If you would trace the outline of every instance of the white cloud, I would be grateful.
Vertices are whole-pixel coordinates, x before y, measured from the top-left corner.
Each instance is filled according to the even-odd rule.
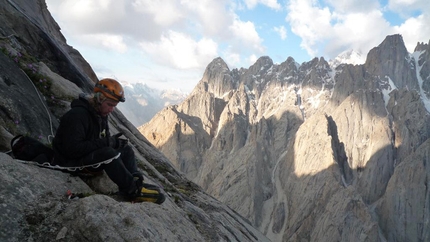
[[[403,39],[404,37],[405,44],[409,52],[413,52],[415,47],[418,42],[429,41],[430,31],[430,25],[427,23],[430,23],[430,17],[427,13],[427,15],[421,15],[415,18],[410,18],[401,25],[395,27],[396,32],[402,33]]]
[[[248,49],[251,51],[257,52],[259,54],[263,53],[265,50],[262,44],[262,40],[259,35],[253,23],[249,21],[244,22],[236,18],[231,26],[228,27],[235,39],[236,44],[235,48],[244,49]]]
[[[292,32],[302,38],[301,47],[305,49],[310,56],[316,56],[318,53],[316,46],[321,39],[323,39],[332,34],[332,28],[331,24],[332,16],[330,11],[328,7],[321,8],[315,7],[312,4],[313,1],[307,0],[293,0],[289,2],[288,8],[289,12],[286,19],[289,23],[291,27]]]
[[[248,62],[249,66],[254,64],[258,59],[259,57],[253,54],[248,57]]]
[[[91,33],[95,31],[111,30],[115,28],[120,20],[125,14],[125,7],[124,0],[99,0],[95,1],[79,0],[66,0],[62,1],[46,0],[49,2],[49,6],[57,10],[56,16],[61,19],[66,26],[61,26],[69,28],[79,33]]]
[[[415,11],[419,11],[424,13],[429,14],[430,9],[430,5],[428,1],[429,0],[389,0],[388,3],[388,7],[390,10],[395,12],[401,15],[402,17],[407,18],[411,17],[411,16]]]
[[[247,8],[251,9],[255,7],[258,3],[258,0],[245,0],[245,5],[246,3]]]
[[[87,37],[97,42],[97,43],[101,43],[102,46],[108,49],[110,49],[120,53],[125,53],[127,50],[127,46],[124,42],[122,36],[116,35],[101,34],[97,34],[95,35],[88,35]]]
[[[96,0],[92,1],[84,0],[46,0],[49,9],[61,27],[68,35],[80,40],[81,35],[94,34],[108,34],[128,36],[130,40],[136,40],[143,39],[151,41],[157,39],[161,36],[163,28],[162,24],[163,20],[156,19],[150,12],[140,12],[139,9],[132,6],[133,2],[125,0]],[[176,21],[174,24],[180,23],[180,21]]]
[[[197,1],[191,0],[182,0],[182,3],[187,10],[187,14],[188,22],[193,28],[197,28],[197,31],[204,35],[208,35],[213,38],[225,38],[228,34],[226,35],[225,27],[232,24],[234,17],[233,13],[229,10],[226,7],[229,1],[223,0],[213,1],[215,0],[201,0]]]
[[[395,32],[402,34],[406,46],[409,52],[413,52],[415,47],[418,42],[428,41],[430,34],[430,5],[428,0],[390,0],[388,6],[391,11],[398,13],[401,17],[406,18],[404,22],[398,26],[394,26]]]
[[[133,8],[138,12],[151,15],[151,17],[155,23],[161,26],[169,26],[176,22],[181,20],[185,18],[183,9],[179,1],[173,0],[156,0],[158,1],[150,0],[135,0],[132,4]],[[141,23],[144,24],[146,23]]]
[[[428,38],[430,31],[428,25],[430,21],[427,8],[422,8],[419,10],[427,13],[417,17],[408,19],[400,26],[392,26],[384,17],[383,12],[384,6],[380,6],[377,2],[372,5],[369,0],[357,1],[329,1],[333,8],[323,7],[316,2],[311,0],[291,0],[288,6],[289,11],[286,20],[290,23],[292,32],[302,38],[301,47],[305,49],[311,57],[322,56],[333,58],[338,54],[348,49],[353,49],[365,54],[372,48],[380,44],[387,35],[396,34],[398,33],[402,35],[409,51],[411,51],[418,41]],[[408,8],[417,10],[419,4]],[[397,0],[397,6],[400,6],[400,0]],[[419,2],[410,0],[408,3]],[[366,5],[364,8],[360,4]],[[402,4],[406,4],[406,0]]]
[[[246,8],[253,9],[257,4],[261,4],[266,6],[272,9],[279,10],[281,9],[281,5],[276,1],[278,0],[244,0],[245,4],[248,7]]]
[[[366,54],[372,48],[380,44],[388,34],[394,34],[387,21],[383,17],[382,13],[378,10],[374,10],[366,13],[356,13],[339,16],[337,24],[332,26],[332,36],[323,36],[327,41],[325,52],[330,58],[334,58],[339,53],[348,49],[353,49],[361,53]]]
[[[403,36],[407,49],[412,52],[417,42],[428,41],[430,34],[430,5],[427,0],[390,0],[386,1],[360,0],[339,1],[335,0],[289,0],[285,1],[271,0],[156,0],[46,0],[49,10],[61,27],[63,33],[70,43],[80,50],[80,46],[97,56],[101,53],[130,60],[130,54],[134,54],[132,63],[141,64],[146,68],[142,78],[148,78],[146,71],[152,70],[154,79],[161,79],[154,70],[163,70],[161,75],[165,76],[167,72],[187,72],[193,70],[201,74],[207,64],[219,55],[232,67],[246,67],[254,63],[259,56],[267,55],[262,36],[268,32],[273,35],[275,31],[284,42],[275,37],[266,43],[288,43],[289,48],[296,48],[292,34],[297,35],[301,40],[300,46],[312,57],[321,56],[331,58],[348,49],[353,49],[365,55],[369,49],[378,45],[389,34],[399,33]],[[384,16],[401,16],[404,21],[397,26],[390,25]],[[96,59],[94,65],[103,65],[114,72],[119,72],[111,61],[102,64],[103,60]],[[270,11],[274,14],[282,14],[286,10],[286,22],[276,22],[277,16],[272,18]],[[251,19],[242,19],[238,16],[242,13]],[[140,62],[140,49],[143,53],[144,63]],[[268,47],[280,50],[279,46]],[[261,9],[264,9],[263,15],[259,15]],[[381,6],[382,2],[387,2],[386,6]],[[251,15],[245,11],[252,11]],[[127,73],[134,72],[127,69]]]
[[[285,27],[284,26],[280,26],[278,27],[274,27],[273,30],[279,34],[281,39],[284,40],[287,38],[287,31]]]
[[[374,10],[379,8],[379,2],[374,0],[349,0],[345,1],[333,0],[325,0],[326,3],[333,7],[333,11],[335,12],[342,13],[363,13]]]
[[[242,66],[246,64],[246,56],[251,54],[262,55],[265,51],[262,40],[253,23],[249,21],[241,21],[233,11],[234,0],[203,0],[199,1],[189,0],[161,0],[157,1],[149,0],[95,0],[91,1],[83,0],[46,0],[49,7],[55,13],[54,17],[67,32],[67,36],[73,36],[72,42],[83,46],[88,45],[93,47],[112,50],[118,53],[124,53],[139,46],[154,62],[181,69],[192,68],[203,68],[214,58],[218,56],[230,59],[232,63]],[[279,8],[276,0],[256,1],[273,9]],[[229,56],[224,56],[227,52]]]
[[[164,34],[159,42],[141,42],[140,45],[144,51],[151,55],[154,60],[160,63],[181,69],[198,68],[204,68],[211,60],[217,56],[217,45],[212,39],[203,38],[198,41],[195,40],[189,36],[179,32],[169,31],[165,36]]]
[[[224,60],[230,68],[234,68],[241,64],[241,58],[239,54],[235,52],[231,52],[231,49],[227,48],[224,52],[223,54],[224,58]]]

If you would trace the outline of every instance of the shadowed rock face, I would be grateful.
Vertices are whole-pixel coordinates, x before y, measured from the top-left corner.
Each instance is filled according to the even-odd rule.
[[[430,51],[429,44],[419,43],[414,53],[408,53],[400,35],[391,35],[370,51],[363,65],[339,65],[334,69],[321,57],[298,65],[290,56],[283,64],[274,64],[269,57],[262,57],[248,69],[230,70],[219,57],[208,65],[202,79],[190,96],[182,104],[162,110],[149,122],[139,128],[140,132],[172,161],[174,165],[208,192],[247,218],[273,241],[424,241],[429,239],[429,182],[426,178],[430,173],[427,165],[430,146],[426,145],[430,136],[429,104],[428,99]]]
[[[0,3],[0,95],[0,214],[0,241],[258,241],[269,241],[266,237],[235,211],[213,198],[175,169],[167,158],[162,154],[117,110],[111,115],[110,124],[113,133],[123,132],[135,149],[139,169],[143,172],[146,182],[159,185],[168,197],[162,205],[143,203],[134,204],[122,201],[118,196],[112,195],[118,188],[104,175],[92,179],[75,177],[71,174],[22,163],[6,154],[10,149],[10,141],[16,134],[27,134],[48,144],[49,135],[55,134],[60,116],[68,110],[71,100],[77,97],[79,93],[91,91],[96,76],[88,64],[77,51],[68,46],[57,25],[48,12],[44,1],[7,0]],[[79,194],[80,198],[71,199],[66,195],[68,191]]]

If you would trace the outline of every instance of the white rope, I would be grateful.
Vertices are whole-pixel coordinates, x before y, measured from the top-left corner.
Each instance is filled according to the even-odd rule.
[[[0,39],[9,39],[14,36],[16,35],[12,34],[10,35],[5,37],[1,36],[0,35]]]
[[[112,161],[119,158],[121,154],[120,151],[118,154],[113,157],[103,161],[93,164],[79,166],[73,167],[69,167],[57,165],[51,165],[49,162],[39,163],[35,161],[26,161],[18,159],[15,160],[25,164],[38,165],[36,166],[47,168],[58,170],[64,170],[71,171],[82,170],[85,168],[97,168],[103,165],[111,163]]]
[[[49,118],[50,127],[51,135],[48,135],[47,137],[49,144],[52,144],[52,140],[54,136],[52,121],[51,116],[49,110],[46,106],[44,101],[41,96],[37,88],[33,82],[23,70],[21,68],[21,70],[27,78],[31,83],[37,94],[42,104],[46,111]],[[0,39],[9,39],[14,36],[16,35],[12,34],[11,35],[3,37],[4,36],[0,36]],[[9,151],[7,151],[6,154],[10,153],[13,151],[11,150]]]
[[[37,88],[33,82],[23,70],[21,68],[21,70],[27,78],[31,83],[37,94],[42,104],[46,111],[49,118],[50,127],[51,133],[51,135],[48,135],[48,141],[51,145],[52,140],[51,142],[50,137],[54,137],[52,121],[51,116],[49,110],[45,104],[45,103],[40,94]]]

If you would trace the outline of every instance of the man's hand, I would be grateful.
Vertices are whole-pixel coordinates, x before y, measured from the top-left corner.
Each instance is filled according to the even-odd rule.
[[[127,144],[128,146],[128,139],[119,138],[117,139],[118,143],[118,148],[116,149],[121,149],[125,147]]]
[[[109,146],[115,149],[120,149],[124,147],[128,144],[128,139],[124,139],[120,138],[119,137],[123,135],[121,132],[119,133],[114,135],[110,137],[109,138]]]

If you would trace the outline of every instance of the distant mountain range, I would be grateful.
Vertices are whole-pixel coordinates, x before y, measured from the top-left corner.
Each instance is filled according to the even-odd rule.
[[[250,68],[230,69],[222,58],[216,58],[207,67],[200,82],[182,103],[163,109],[138,130],[173,163],[175,167],[213,196],[233,209],[248,220],[272,241],[430,241],[430,178],[430,44],[418,43],[413,52],[408,53],[401,35],[390,35],[378,46],[373,48],[364,56],[354,51],[345,52],[329,62],[321,57],[299,64],[291,57],[276,65],[269,56],[262,56]]]
[[[120,104],[119,108],[122,112],[132,124],[138,127],[150,121],[156,113],[160,111],[166,106],[180,104],[189,94],[176,89],[161,90],[153,88],[144,83],[135,83],[121,82],[126,92],[126,101],[124,104]],[[329,64],[333,69],[341,64],[363,64],[365,61],[365,56],[358,52],[353,50],[348,50],[338,55],[335,59],[328,61]]]
[[[122,82],[125,92],[126,98],[126,102],[119,105],[118,107],[131,123],[137,127],[149,121],[154,115],[165,107],[170,105],[174,105],[179,103],[183,101],[188,94],[183,92],[179,90],[172,89],[166,90],[161,90],[155,89],[150,87],[144,83],[134,83]]]

